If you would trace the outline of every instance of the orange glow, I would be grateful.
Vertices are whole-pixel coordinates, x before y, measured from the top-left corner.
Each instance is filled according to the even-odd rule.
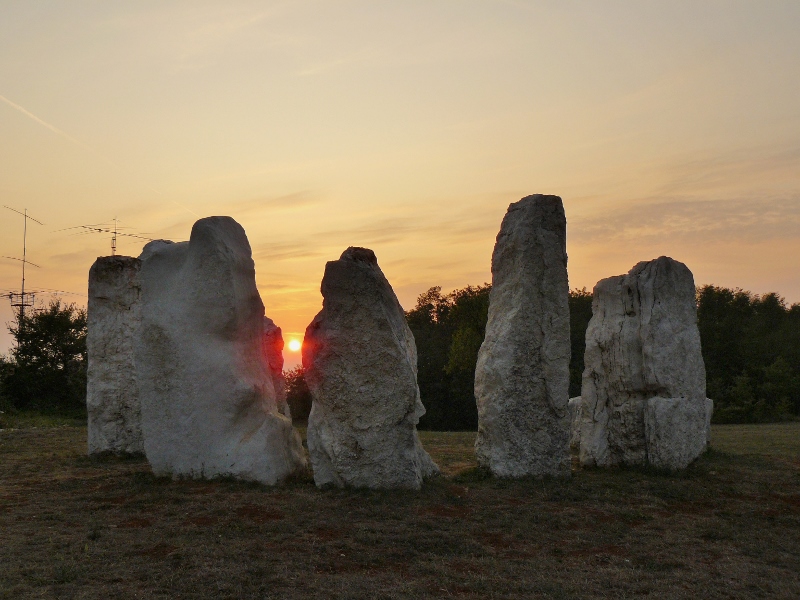
[[[119,221],[123,231],[155,239],[188,240],[195,220],[210,215],[229,215],[246,229],[266,314],[283,330],[287,368],[300,359],[301,349],[290,349],[321,308],[320,282],[326,265],[351,245],[371,248],[405,311],[432,285],[445,292],[490,281],[493,246],[508,205],[533,192],[561,195],[566,212],[570,288],[591,288],[602,278],[625,273],[638,262],[667,255],[688,265],[697,283],[781,294],[790,303],[800,302],[800,126],[797,98],[800,82],[797,2],[703,3],[687,11],[682,3],[469,2],[459,3],[390,2],[368,11],[362,4],[311,0],[302,2],[115,3],[3,3],[0,30],[0,152],[3,203],[46,224],[28,226],[26,257],[39,266],[26,272],[26,289],[43,291],[35,301],[49,303],[50,291],[85,307],[87,274],[96,257],[110,254],[110,234],[74,235],[76,226]],[[0,256],[23,257],[23,219],[0,206]],[[0,295],[21,289],[21,264],[0,258]],[[4,324],[14,319],[10,301],[0,297],[0,354],[9,353],[14,341]],[[146,240],[120,235],[116,254],[138,257]]]

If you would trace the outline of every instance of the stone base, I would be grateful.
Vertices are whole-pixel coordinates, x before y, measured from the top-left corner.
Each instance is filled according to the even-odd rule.
[[[654,467],[672,470],[684,469],[704,452],[708,444],[710,413],[707,401],[699,402],[693,399],[652,397],[646,401],[644,420],[648,463]]]

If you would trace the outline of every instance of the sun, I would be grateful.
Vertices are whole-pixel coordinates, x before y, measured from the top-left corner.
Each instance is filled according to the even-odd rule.
[[[290,351],[295,352],[299,351],[301,349],[302,345],[302,344],[299,340],[295,339],[291,339],[288,344],[288,347]]]

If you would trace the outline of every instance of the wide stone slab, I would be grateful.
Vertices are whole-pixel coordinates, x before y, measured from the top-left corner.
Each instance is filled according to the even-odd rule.
[[[566,241],[566,220],[561,199],[556,196],[532,195],[510,205],[501,226],[492,257],[492,285],[485,338],[478,354],[475,379],[475,390],[479,419],[476,453],[479,464],[500,477],[542,476],[547,475],[566,476],[570,475],[568,390],[570,353],[570,338]]]
[[[582,415],[580,438],[580,463],[587,466],[640,465],[650,463],[650,456],[661,465],[684,464],[683,452],[668,448],[684,448],[694,459],[705,446],[707,422],[705,395],[705,372],[697,323],[694,280],[691,271],[683,264],[666,256],[651,261],[639,263],[627,274],[602,280],[594,287],[593,314],[586,332],[585,368],[582,380]],[[649,452],[646,417],[650,409],[653,450]],[[680,404],[658,401],[649,409],[649,399],[684,399]],[[690,443],[683,438],[701,431],[702,442]],[[667,441],[671,431],[676,437],[672,447]],[[691,423],[676,424],[680,418],[690,419]]]
[[[370,249],[350,247],[339,260],[327,262],[321,286],[324,307],[307,328],[303,345],[303,364],[305,376],[313,401],[308,423],[308,446],[316,484],[373,488],[420,488],[424,478],[438,473],[438,469],[420,443],[415,426],[425,411],[421,402],[417,382],[417,354],[413,335],[406,323],[403,310]]]
[[[141,331],[135,351],[138,374],[145,452],[155,474],[199,478],[227,476],[273,485],[306,465],[301,442],[288,417],[280,413],[275,385],[265,353],[264,307],[257,290],[250,246],[243,228],[230,217],[209,217],[194,223],[189,243],[150,242],[141,254]]]

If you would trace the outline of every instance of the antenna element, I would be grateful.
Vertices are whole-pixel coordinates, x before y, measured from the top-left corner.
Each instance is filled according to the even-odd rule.
[[[19,308],[20,320],[20,327],[24,321],[24,316],[25,308],[29,306],[33,306],[34,298],[34,294],[25,292],[25,268],[27,264],[38,267],[39,266],[27,261],[26,254],[27,227],[28,219],[38,224],[42,225],[44,224],[27,214],[27,208],[22,212],[4,205],[5,208],[24,217],[23,242],[23,259],[12,258],[22,262],[22,278],[20,293],[10,292],[9,297],[12,307]],[[8,259],[13,257],[4,257]]]

